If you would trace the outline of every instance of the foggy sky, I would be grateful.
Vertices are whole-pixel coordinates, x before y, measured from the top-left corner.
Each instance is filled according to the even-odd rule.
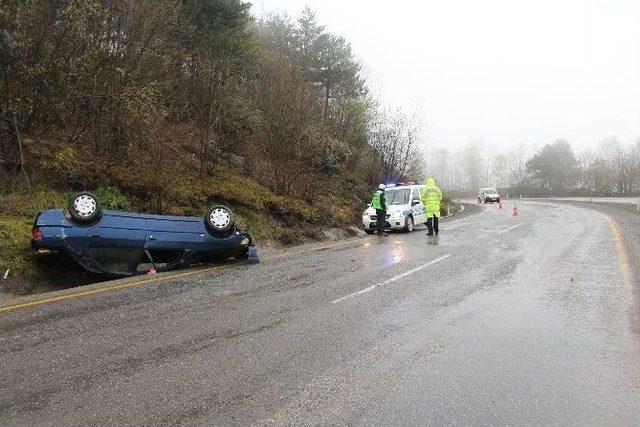
[[[640,0],[400,0],[396,1],[362,0],[252,0],[255,16],[279,10],[296,17],[306,4],[316,11],[318,19],[330,31],[345,36],[364,66],[370,89],[387,105],[420,112],[425,127],[424,138],[428,145],[459,147],[471,141],[483,141],[489,146],[504,147],[521,143],[539,145],[561,138],[569,140],[577,149],[594,146],[603,139],[616,135],[622,142],[632,142],[640,138]]]

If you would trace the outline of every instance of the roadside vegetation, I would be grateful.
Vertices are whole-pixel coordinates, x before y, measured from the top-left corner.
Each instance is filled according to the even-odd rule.
[[[298,17],[275,15],[258,18],[252,16],[249,4],[236,0],[80,0],[19,2],[0,0],[0,270],[10,269],[18,277],[37,273],[28,256],[29,234],[34,215],[41,209],[65,207],[69,194],[78,190],[94,190],[108,208],[181,215],[201,215],[214,201],[229,204],[258,240],[275,240],[290,244],[318,235],[323,228],[356,223],[377,182],[423,178],[424,168],[416,149],[418,124],[414,117],[380,105],[369,93],[361,67],[347,40],[323,27],[308,8]]]

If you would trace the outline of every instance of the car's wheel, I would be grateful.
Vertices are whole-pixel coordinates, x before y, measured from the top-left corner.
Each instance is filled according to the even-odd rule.
[[[410,215],[406,217],[405,218],[405,225],[404,229],[405,231],[410,233],[411,232],[414,230],[414,220],[412,216]]]
[[[370,235],[374,233],[374,230],[366,229],[364,230],[366,234]]]
[[[69,213],[75,221],[85,224],[94,222],[100,217],[101,211],[100,203],[97,197],[91,193],[87,192],[80,192],[73,195],[69,202],[68,207]]]
[[[235,224],[235,220],[234,215],[228,207],[221,205],[215,205],[208,210],[204,218],[205,224],[210,233],[216,237],[229,237],[233,232]]]

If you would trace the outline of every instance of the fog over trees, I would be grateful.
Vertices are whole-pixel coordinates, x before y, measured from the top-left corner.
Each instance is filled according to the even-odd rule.
[[[614,137],[601,142],[595,149],[575,150],[569,142],[560,139],[545,145],[535,150],[522,143],[511,149],[499,151],[488,148],[483,142],[473,142],[458,150],[450,150],[446,148],[426,148],[426,167],[440,182],[443,188],[456,193],[472,194],[481,187],[494,186],[515,195],[587,195],[628,196],[640,194],[640,138],[635,142],[622,142]]]
[[[255,19],[248,3],[236,0],[82,0],[17,2],[4,0],[0,2],[0,181],[3,189],[44,185],[63,190],[112,185],[160,212],[168,199],[185,208],[213,194],[201,189],[208,179],[220,179],[221,171],[236,167],[275,194],[310,199],[312,192],[334,188],[363,194],[379,181],[418,180],[433,174],[447,191],[471,192],[488,185],[523,193],[589,193],[627,195],[640,192],[639,142],[606,139],[596,149],[579,151],[565,141],[551,141],[539,150],[523,144],[504,150],[492,150],[480,139],[457,149],[420,141],[422,118],[380,103],[368,89],[361,66],[348,40],[324,27],[309,8],[296,17],[276,13]]]

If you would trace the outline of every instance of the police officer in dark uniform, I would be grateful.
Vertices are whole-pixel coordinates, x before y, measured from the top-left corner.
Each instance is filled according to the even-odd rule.
[[[380,184],[378,189],[374,194],[371,202],[371,206],[376,210],[377,222],[377,232],[378,236],[389,236],[385,231],[386,219],[386,210],[387,210],[385,198],[384,191],[386,187],[384,184]]]

